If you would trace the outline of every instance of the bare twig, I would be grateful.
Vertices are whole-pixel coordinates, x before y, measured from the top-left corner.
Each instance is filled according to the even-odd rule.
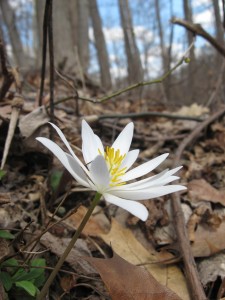
[[[206,299],[206,297],[198,275],[197,269],[194,258],[192,253],[188,236],[185,224],[184,217],[181,206],[179,195],[176,193],[172,195],[172,206],[174,218],[175,222],[174,223],[182,255],[185,268],[185,272],[190,290],[191,295],[193,299],[198,300],[202,300]],[[196,126],[196,128],[192,131],[188,137],[184,139],[177,150],[173,164],[174,167],[177,166],[181,158],[182,154],[184,150],[201,132],[205,128],[211,123],[220,117],[225,114],[225,107],[224,107],[204,121],[200,124]]]
[[[188,21],[177,18],[172,18],[171,22],[174,24],[176,24],[186,28],[187,30],[191,31],[194,35],[198,35],[202,37],[208,41],[213,47],[217,49],[217,50],[221,55],[225,57],[225,47],[222,45],[213,37],[207,32],[204,30],[200,24],[195,24],[188,22]]]

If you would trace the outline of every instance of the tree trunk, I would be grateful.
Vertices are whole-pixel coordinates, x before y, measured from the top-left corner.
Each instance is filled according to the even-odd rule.
[[[224,46],[224,31],[221,19],[220,10],[218,0],[212,0],[214,11],[215,25],[216,37],[218,42],[223,46]],[[216,60],[215,58],[216,69],[220,69],[222,63],[224,59],[220,54],[219,56],[217,52],[216,54]]]
[[[131,15],[128,0],[119,0],[119,7],[120,13],[121,23],[123,30],[125,42],[125,47],[127,59],[127,63],[128,77],[129,83],[143,82],[143,76],[144,74],[141,62],[139,51],[137,47],[133,28]]]
[[[79,76],[80,71],[80,67],[79,58],[77,54],[78,53],[77,44],[75,44],[76,38],[76,32],[72,26],[71,20],[71,16],[76,17],[76,6],[74,7],[75,11],[71,11],[70,2],[66,1],[58,0],[53,0],[53,24],[54,40],[55,60],[55,64],[57,68],[61,69],[65,72],[70,72],[75,73]]]
[[[36,0],[35,3],[35,19],[34,24],[35,22],[34,31],[34,40],[35,44],[34,46],[36,54],[36,67],[39,68],[41,67],[42,61],[42,55],[43,37],[43,24],[45,5],[45,1],[47,0]]]
[[[20,67],[24,68],[25,67],[29,67],[29,62],[25,56],[25,55],[22,44],[16,25],[14,12],[8,1],[9,0],[0,0],[0,6],[2,13],[3,19],[8,31],[10,39],[16,64]]]
[[[92,0],[88,2],[89,4],[90,13],[92,21],[93,31],[94,31],[95,43],[97,51],[98,60],[100,68],[101,80],[102,86],[106,89],[111,89],[112,85],[109,60],[106,44],[104,36],[102,29],[102,24],[100,16],[97,5],[97,1],[96,0]]]
[[[83,1],[78,1],[78,25],[79,23],[78,30],[78,38],[79,36],[78,43],[78,51],[81,65],[84,72],[86,73],[89,65],[89,17],[89,13],[88,0],[81,0]]]
[[[157,19],[159,35],[160,40],[161,56],[162,60],[163,72],[164,74],[168,71],[170,66],[169,57],[166,47],[165,48],[164,36],[161,19],[160,10],[160,0],[155,0],[156,19]],[[169,92],[170,94],[170,77],[171,79],[170,75],[166,80],[163,81],[163,86],[164,90],[165,100],[169,100],[170,97]]]
[[[218,0],[212,0],[214,11],[215,23],[216,35],[218,42],[222,45],[224,45],[224,32],[221,19],[220,10]]]
[[[195,65],[196,67],[195,58],[194,47],[192,47],[190,51],[190,62],[188,66],[188,83],[187,88],[188,94],[187,92],[188,97],[186,100],[187,104],[190,104],[194,102],[195,100],[195,83],[194,85],[195,79]],[[189,0],[183,0],[183,5],[185,20],[189,21],[189,22],[193,23],[192,12],[191,6],[190,5]],[[187,34],[188,46],[190,46],[193,41],[193,34],[189,31],[187,29]]]

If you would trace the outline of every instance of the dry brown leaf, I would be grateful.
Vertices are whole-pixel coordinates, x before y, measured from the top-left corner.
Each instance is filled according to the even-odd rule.
[[[109,293],[113,300],[133,300],[137,299],[142,300],[182,300],[175,293],[166,287],[157,282],[155,278],[148,272],[144,268],[132,265],[128,262],[115,253],[111,259],[102,259],[90,257],[85,259],[90,263],[97,269],[101,276],[108,289]]]
[[[63,290],[68,293],[75,285],[77,282],[76,278],[77,279],[75,275],[67,275],[69,276],[64,276],[60,278],[60,284]]]
[[[11,202],[11,200],[10,193],[1,193],[0,191],[0,206]]]
[[[210,230],[213,230],[219,227],[222,222],[222,217],[220,217],[217,213],[213,212],[208,204],[209,203],[203,202],[207,204],[200,205],[196,208],[190,217],[188,221],[187,225],[189,236],[190,241],[193,242],[195,241],[195,234],[197,226],[202,223],[210,226]]]
[[[197,180],[193,180],[188,183],[188,193],[191,199],[191,200],[196,201],[202,201],[200,200],[208,201],[216,203],[219,203],[225,206],[225,195],[224,191],[220,191],[216,189],[205,180],[203,179],[195,179]]]
[[[192,247],[193,255],[196,257],[204,257],[212,255],[224,249],[225,249],[225,239],[224,235],[225,229],[225,222],[223,222],[216,230],[212,230],[211,228],[207,226],[207,227],[200,225],[198,227],[196,232],[195,233],[195,241],[196,242],[192,243]]]
[[[113,218],[112,223],[111,231],[107,234],[102,234],[101,237],[108,245],[112,245],[115,252],[127,261],[134,265],[143,264],[145,265],[145,269],[151,273],[159,283],[169,288],[175,292],[181,299],[186,300],[190,299],[185,279],[180,269],[173,265],[168,266],[159,264],[158,253],[153,250],[148,250],[135,238],[134,234],[130,230],[123,227],[117,222]]]
[[[22,136],[27,138],[31,136],[35,131],[36,129],[45,124],[49,121],[49,117],[44,106],[42,106],[35,109],[31,112],[20,119],[19,126]]]
[[[0,261],[6,257],[9,253],[9,249],[7,241],[4,239],[0,238]]]
[[[4,105],[6,106],[1,106],[0,109],[0,116],[3,118],[8,118],[10,115],[12,109],[11,105]]]
[[[97,236],[108,232],[110,227],[110,224],[104,213],[100,212],[98,212],[99,208],[97,206],[92,215],[89,219],[82,233],[86,235]],[[76,212],[72,215],[67,218],[64,222],[69,225],[77,229],[79,225],[83,219],[87,211],[87,208],[83,206],[80,206]]]
[[[182,108],[175,113],[179,115],[190,116],[199,116],[204,115],[209,113],[209,109],[208,108],[203,106],[196,103],[191,104],[193,105],[187,106],[182,106]]]

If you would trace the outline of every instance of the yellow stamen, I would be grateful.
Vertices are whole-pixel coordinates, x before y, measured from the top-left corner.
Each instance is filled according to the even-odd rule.
[[[107,146],[105,151],[104,154],[104,156],[101,152],[99,148],[98,151],[101,156],[102,155],[103,155],[107,164],[111,178],[110,187],[119,186],[126,184],[126,182],[121,182],[120,179],[121,181],[120,177],[124,175],[126,171],[126,167],[122,168],[120,168],[123,161],[126,155],[127,154],[121,155],[119,148],[115,152],[115,149],[111,147],[109,147]]]

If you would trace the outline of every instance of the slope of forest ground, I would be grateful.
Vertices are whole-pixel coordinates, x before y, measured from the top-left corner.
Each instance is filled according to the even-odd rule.
[[[99,103],[93,103],[85,100],[69,99],[68,85],[59,78],[55,84],[55,99],[62,100],[55,106],[54,121],[62,130],[76,154],[82,161],[81,144],[81,120],[85,118],[95,132],[102,140],[105,146],[111,145],[115,138],[128,122],[133,120],[135,127],[132,149],[141,149],[137,163],[145,162],[163,153],[170,152],[169,159],[156,170],[158,172],[176,165],[183,165],[183,169],[179,172],[181,183],[187,186],[187,190],[179,194],[181,205],[193,255],[196,260],[200,279],[208,299],[220,299],[225,296],[224,289],[225,209],[224,185],[225,186],[224,156],[225,146],[224,107],[219,105],[212,110],[194,103],[189,106],[168,110],[163,104],[149,102],[149,98],[135,97],[131,94]],[[65,170],[58,160],[51,155],[35,138],[39,136],[49,137],[51,133],[49,123],[49,96],[47,87],[42,107],[38,107],[37,92],[40,78],[38,76],[25,80],[21,89],[23,98],[16,97],[13,86],[0,105],[0,150],[2,158],[10,130],[9,119],[17,121],[15,129],[12,133],[12,141],[6,155],[6,161],[1,171],[0,196],[0,215],[1,237],[0,242],[1,276],[0,299],[34,299],[31,286],[22,284],[29,281],[40,290],[46,278],[54,267],[84,215],[94,194],[80,187]],[[145,293],[149,296],[137,299],[191,299],[182,258],[184,254],[176,233],[176,223],[179,218],[174,212],[171,202],[175,201],[171,195],[143,202],[149,210],[149,219],[144,223],[123,210],[107,204],[103,201],[96,208],[76,245],[67,258],[49,291],[49,299],[134,299],[133,294]],[[91,97],[94,93],[93,89],[82,93],[83,98]],[[59,137],[53,134],[52,138],[63,148],[64,147]],[[35,280],[30,273],[39,270]],[[97,261],[93,258],[105,258]]]

